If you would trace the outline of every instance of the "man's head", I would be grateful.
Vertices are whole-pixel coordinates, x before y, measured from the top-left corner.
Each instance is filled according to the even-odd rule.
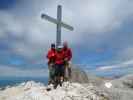
[[[59,53],[62,49],[63,48],[62,45],[58,45],[60,46],[57,46],[57,51],[59,51]]]
[[[66,41],[63,43],[63,48],[66,48],[64,49],[68,48],[68,45]]]
[[[51,45],[51,49],[55,49],[55,44],[53,42]]]

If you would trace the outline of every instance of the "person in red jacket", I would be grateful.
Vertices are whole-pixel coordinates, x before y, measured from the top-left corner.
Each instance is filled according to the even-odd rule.
[[[63,80],[64,76],[64,55],[62,50],[62,46],[61,45],[57,47],[57,50],[55,56],[55,74],[56,80],[54,88],[56,88],[58,85],[59,83],[61,87],[62,85],[62,83],[64,79]]]
[[[71,77],[71,71],[70,62],[72,58],[72,52],[70,48],[68,48],[68,45],[66,41],[65,43],[64,41],[63,46],[64,60],[65,72],[65,76],[64,76],[66,81],[70,79]]]
[[[51,44],[51,49],[48,51],[47,56],[48,61],[49,75],[49,80],[48,84],[52,84],[51,83],[53,84],[54,83],[55,73],[55,67],[54,69],[55,63],[55,52],[56,54],[55,44]]]

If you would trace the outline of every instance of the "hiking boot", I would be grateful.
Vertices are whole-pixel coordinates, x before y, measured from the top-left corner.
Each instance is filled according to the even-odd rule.
[[[58,83],[55,83],[54,85],[54,89],[56,89],[58,85]]]
[[[62,87],[63,81],[63,79],[61,79],[59,85],[60,83],[61,88]]]

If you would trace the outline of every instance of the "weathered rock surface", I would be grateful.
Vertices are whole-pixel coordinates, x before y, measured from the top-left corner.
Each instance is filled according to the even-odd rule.
[[[71,82],[65,82],[62,87],[57,87],[57,89],[53,89],[51,86],[52,91],[47,91],[47,86],[45,86],[41,83],[37,83],[33,81],[28,82],[17,85],[18,86],[7,87],[4,89],[0,89],[0,100],[133,100],[133,75],[128,75],[118,79],[110,80],[105,79],[94,76],[87,73],[87,74],[83,71],[80,69],[76,67],[72,67],[72,77]]]
[[[88,83],[89,79],[88,81],[88,77],[87,74],[83,71],[76,67],[72,67],[72,74],[71,81],[73,82],[84,83]]]

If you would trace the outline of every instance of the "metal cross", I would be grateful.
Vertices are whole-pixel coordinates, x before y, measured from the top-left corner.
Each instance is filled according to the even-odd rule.
[[[75,30],[74,29],[73,27],[69,25],[64,23],[63,21],[62,23],[62,6],[60,5],[58,5],[57,10],[57,19],[51,17],[45,14],[42,14],[41,17],[43,19],[45,19],[57,25],[56,38],[56,46],[61,45],[61,27],[63,27],[71,31]]]

